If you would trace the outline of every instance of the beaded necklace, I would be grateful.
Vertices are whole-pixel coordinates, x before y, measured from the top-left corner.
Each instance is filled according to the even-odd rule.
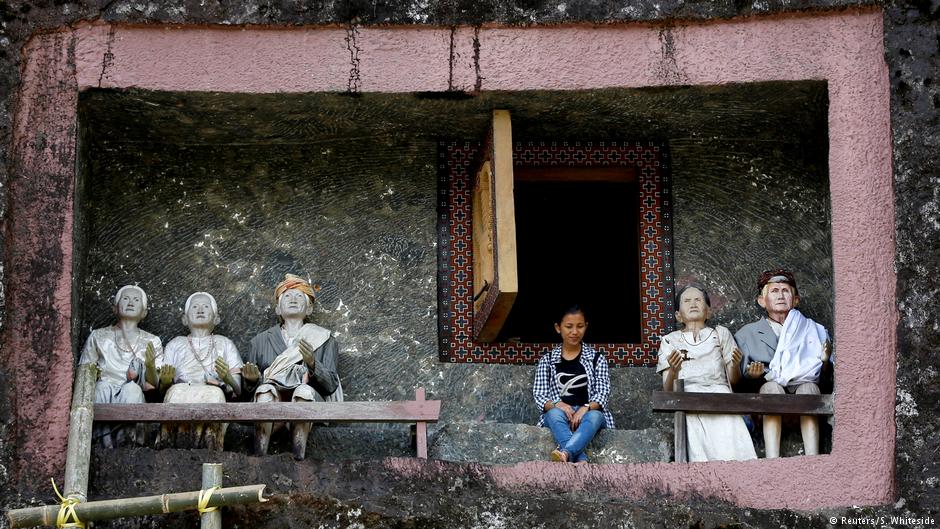
[[[127,347],[122,347],[119,340],[115,336],[115,345],[120,352],[125,353],[130,353],[132,357],[137,357],[137,347],[140,342],[142,332],[138,329],[137,339],[133,345],[132,345],[127,337],[126,332],[123,326],[118,326],[120,333]]]
[[[216,350],[215,345],[214,334],[210,334],[209,339],[209,346],[204,355],[200,356],[197,348],[193,342],[192,336],[187,336],[187,341],[194,356],[200,365],[207,374],[212,374],[212,370],[207,367],[206,363],[207,359],[211,365],[213,363],[216,355]]]

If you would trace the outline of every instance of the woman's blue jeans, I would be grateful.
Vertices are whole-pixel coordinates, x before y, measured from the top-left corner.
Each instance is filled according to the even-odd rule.
[[[566,415],[561,409],[552,408],[544,415],[544,425],[550,429],[560,449],[569,453],[569,461],[576,462],[583,462],[588,460],[584,450],[594,437],[599,429],[605,426],[605,418],[603,413],[597,410],[592,410],[586,413],[576,431],[572,432]]]

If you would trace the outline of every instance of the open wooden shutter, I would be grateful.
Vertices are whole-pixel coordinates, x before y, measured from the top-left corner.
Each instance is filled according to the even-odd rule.
[[[475,167],[475,177],[472,197],[473,283],[473,337],[475,341],[490,342],[496,338],[510,312],[518,292],[518,281],[516,255],[516,234],[514,212],[511,124],[509,110],[494,110],[490,130],[480,159]]]

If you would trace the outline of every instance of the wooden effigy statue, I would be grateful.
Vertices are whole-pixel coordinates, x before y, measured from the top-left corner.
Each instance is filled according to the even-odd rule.
[[[246,363],[242,371],[246,394],[251,394],[255,402],[343,401],[342,389],[337,371],[338,345],[330,331],[307,321],[313,310],[314,290],[310,283],[293,274],[287,274],[284,280],[276,286],[274,293],[275,310],[280,322],[255,336],[251,341]],[[308,421],[289,424],[292,431],[292,451],[295,459],[303,460],[311,425]],[[255,434],[255,451],[258,456],[266,454],[271,435],[275,427],[273,423],[258,423]]]
[[[182,323],[190,329],[188,336],[177,336],[166,345],[164,361],[165,368],[173,373],[173,384],[165,394],[164,403],[223,403],[237,398],[242,392],[241,371],[243,364],[236,347],[230,339],[213,333],[220,320],[217,303],[214,297],[206,292],[196,292],[189,296],[185,302]],[[159,445],[167,443],[175,436],[177,446],[190,448],[201,447],[218,450],[222,450],[227,423],[183,425],[172,427],[164,425],[158,440]]]
[[[757,302],[767,313],[766,317],[742,327],[734,336],[744,354],[742,366],[743,383],[759,387],[759,392],[767,394],[820,394],[819,383],[821,378],[831,367],[830,342],[826,329],[805,316],[796,308],[800,300],[794,275],[789,270],[777,269],[763,272],[757,280]],[[782,422],[780,416],[764,415],[763,430],[766,458],[779,457]],[[806,456],[819,454],[819,428],[816,416],[800,416],[800,425]]]
[[[82,351],[79,364],[96,364],[100,374],[95,389],[95,403],[145,403],[145,392],[159,387],[162,370],[163,350],[160,338],[139,328],[139,323],[146,317],[148,309],[147,295],[142,288],[132,285],[120,287],[113,299],[113,309],[118,321],[110,326],[93,330],[89,336]],[[113,446],[114,441],[109,426],[96,428],[96,435],[107,448]],[[144,431],[138,427],[132,436],[139,445],[144,443]],[[122,437],[123,429],[117,429],[116,436]]]

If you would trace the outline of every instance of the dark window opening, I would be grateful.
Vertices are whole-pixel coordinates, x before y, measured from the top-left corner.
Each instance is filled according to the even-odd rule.
[[[519,294],[496,342],[544,343],[558,341],[553,325],[562,311],[573,304],[580,304],[587,312],[589,327],[585,339],[588,343],[640,343],[639,252],[639,205],[635,171],[629,168],[589,168],[547,172],[517,168],[514,192],[515,200]]]

